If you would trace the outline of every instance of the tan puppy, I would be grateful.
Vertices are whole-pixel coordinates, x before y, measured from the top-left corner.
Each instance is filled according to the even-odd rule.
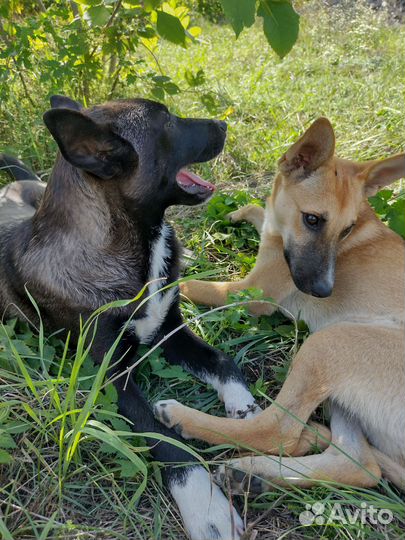
[[[228,293],[252,287],[262,289],[265,297],[271,297],[287,315],[306,321],[312,334],[305,342],[294,359],[290,372],[275,402],[258,416],[248,420],[217,418],[186,407],[173,400],[158,403],[155,409],[160,419],[171,427],[176,426],[183,436],[203,439],[213,444],[232,442],[267,453],[297,456],[307,452],[312,430],[306,424],[312,412],[325,400],[330,400],[332,443],[320,454],[301,457],[245,457],[229,462],[232,467],[274,482],[310,486],[317,480],[327,480],[359,486],[371,486],[377,483],[382,473],[399,486],[405,487],[405,245],[401,237],[381,223],[368,204],[367,197],[405,175],[405,153],[380,161],[358,163],[334,156],[335,138],[332,126],[326,118],[319,118],[281,159],[272,195],[267,199],[266,210],[251,204],[231,214],[233,222],[244,219],[253,223],[261,233],[261,242],[255,268],[243,281],[229,283],[190,281],[183,285],[183,293],[197,303],[216,305],[226,304]],[[235,489],[242,489],[246,478],[235,470],[222,468],[219,473],[221,481],[227,473]],[[254,312],[270,314],[277,307],[263,303],[254,305]]]

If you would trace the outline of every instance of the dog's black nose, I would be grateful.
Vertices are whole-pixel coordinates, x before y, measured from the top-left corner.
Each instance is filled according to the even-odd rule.
[[[313,285],[311,289],[311,295],[315,297],[321,298],[325,298],[330,296],[332,293],[333,288],[333,284],[329,281],[325,280],[326,281],[320,281],[314,284]]]
[[[222,131],[226,132],[227,130],[227,126],[226,122],[218,120],[216,121],[218,126],[219,126]]]

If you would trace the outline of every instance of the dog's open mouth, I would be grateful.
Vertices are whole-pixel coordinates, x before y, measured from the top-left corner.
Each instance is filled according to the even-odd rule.
[[[206,196],[212,194],[216,189],[214,185],[207,181],[203,179],[194,173],[186,169],[182,169],[177,173],[176,178],[177,184],[186,192],[193,195]]]

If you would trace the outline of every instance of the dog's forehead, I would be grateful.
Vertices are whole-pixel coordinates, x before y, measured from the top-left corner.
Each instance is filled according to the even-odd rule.
[[[362,199],[362,193],[351,168],[345,164],[342,165],[341,160],[334,160],[325,167],[321,167],[312,173],[304,180],[294,186],[300,205],[317,213],[336,217],[340,220],[346,220],[350,221],[357,213],[358,207]]]
[[[92,110],[100,110],[111,116],[116,116],[130,112],[142,114],[152,114],[155,112],[168,112],[167,108],[164,104],[143,98],[134,98],[132,99],[123,99],[107,102],[101,105],[94,106]]]
[[[170,114],[166,106],[157,102],[140,98],[135,99],[126,99],[109,102],[96,106],[89,110],[89,113],[95,120],[100,121],[108,122],[126,129],[133,127],[138,128],[142,126],[147,127],[157,121],[162,120]]]
[[[149,139],[148,134],[155,128],[161,128],[167,120],[170,114],[166,106],[157,102],[140,98],[134,99],[126,99],[109,102],[102,105],[96,106],[88,111],[89,115],[96,121],[110,124],[124,138],[131,141],[137,151],[141,151]]]

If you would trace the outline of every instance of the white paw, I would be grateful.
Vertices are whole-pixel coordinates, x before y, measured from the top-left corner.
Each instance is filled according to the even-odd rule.
[[[247,388],[238,382],[228,382],[222,386],[221,390],[219,393],[220,397],[224,402],[227,417],[237,419],[246,419],[254,417],[261,412],[261,410],[254,398]]]
[[[176,400],[172,399],[162,400],[158,401],[153,405],[153,409],[154,415],[160,422],[166,426],[175,430],[181,436],[186,439],[191,437],[184,431],[182,426],[174,417],[174,409],[183,407],[183,405]]]
[[[241,419],[247,419],[252,418],[256,416],[262,412],[262,410],[256,402],[248,403],[243,405],[239,404],[232,404],[227,403],[225,407],[226,407],[226,414],[228,418]]]
[[[208,472],[201,466],[191,468],[184,480],[178,483],[174,483],[170,486],[170,490],[180,510],[186,530],[192,540],[239,540],[244,530],[243,522],[228,500],[217,485],[212,483]]]

